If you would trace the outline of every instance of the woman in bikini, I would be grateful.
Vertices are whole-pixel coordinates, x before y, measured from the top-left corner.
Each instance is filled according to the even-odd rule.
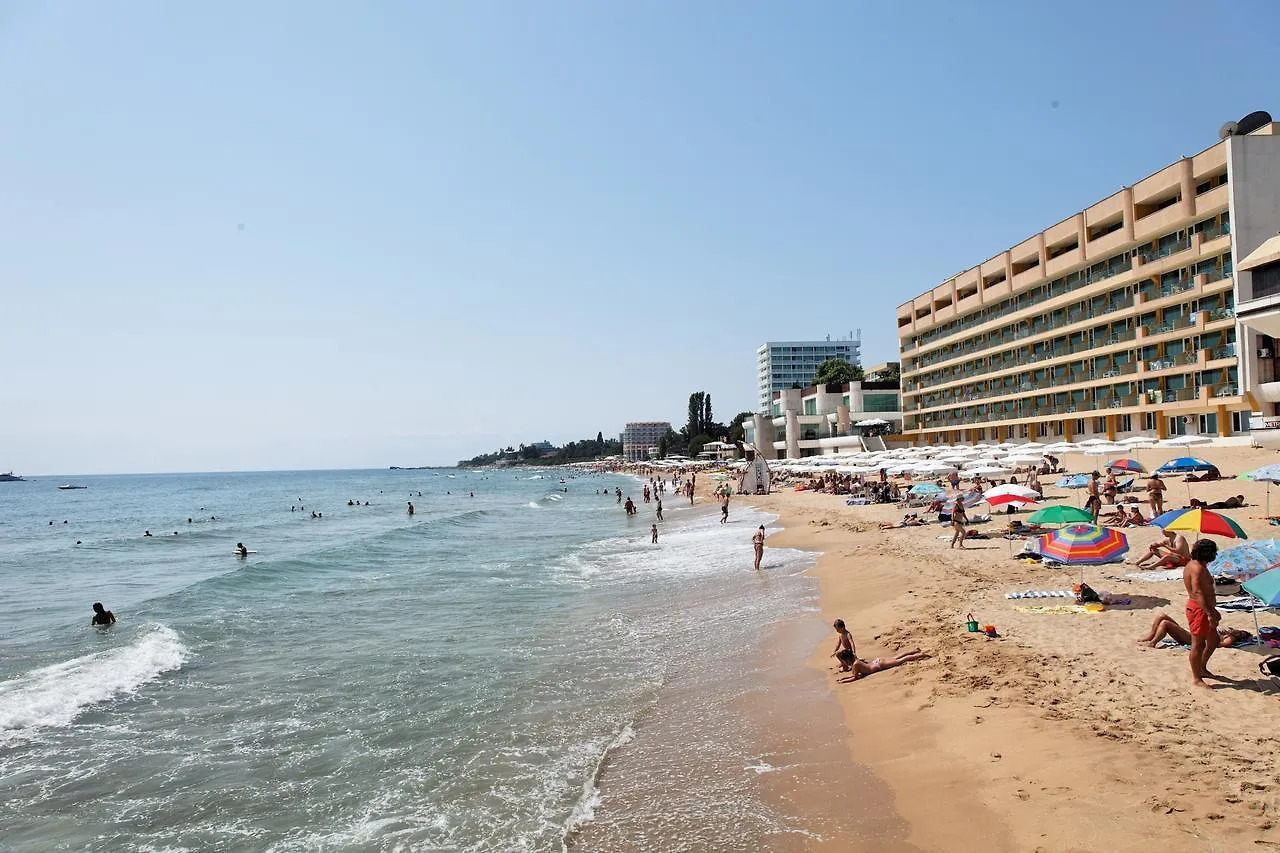
[[[857,680],[871,674],[896,667],[908,662],[912,662],[924,659],[929,656],[917,649],[892,658],[876,658],[871,661],[862,660],[855,657],[850,667],[852,674],[848,677],[839,680],[843,683]]]
[[[951,524],[953,531],[953,537],[950,544],[950,548],[955,548],[958,541],[960,549],[965,549],[964,541],[966,537],[966,529],[967,517],[966,517],[962,498],[957,497],[954,507],[951,513]]]

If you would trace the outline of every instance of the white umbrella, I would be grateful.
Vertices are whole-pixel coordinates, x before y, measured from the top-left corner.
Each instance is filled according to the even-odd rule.
[[[1212,443],[1214,439],[1212,437],[1200,435],[1185,435],[1174,438],[1165,440],[1162,444],[1166,446],[1188,446]]]
[[[1070,442],[1059,442],[1048,446],[1043,449],[1047,453],[1068,453],[1077,452],[1081,449],[1076,445]]]
[[[1026,450],[1033,449],[1040,449],[1045,447],[1045,445],[1039,442],[1034,441],[1030,441],[1019,445],[1020,449]]]
[[[1091,439],[1087,439],[1077,443],[1081,446],[1084,447],[1100,445],[1110,445],[1114,444],[1110,440],[1101,438],[1095,438]]]
[[[974,448],[983,449],[989,449],[997,446],[989,443],[983,442],[974,445],[973,444]]]
[[[922,474],[933,475],[949,474],[958,470],[954,466],[938,463],[928,463],[917,466],[916,471]]]
[[[1127,446],[1132,446],[1146,444],[1155,445],[1155,439],[1147,436],[1137,435],[1120,440],[1116,443]]]
[[[1104,456],[1113,454],[1119,452],[1123,452],[1124,448],[1114,445],[1094,445],[1084,451],[1085,455],[1096,456]]]
[[[1011,455],[1003,460],[1005,464],[1026,465],[1038,465],[1044,461],[1043,455],[1031,455]]]
[[[1025,486],[1014,484],[1006,484],[994,488],[984,493],[984,497],[988,499],[1007,495],[1028,500],[1037,501],[1041,498],[1040,494]]]
[[[852,425],[860,427],[889,425],[889,421],[879,418],[872,418],[859,421]]]
[[[966,469],[964,473],[968,475],[993,476],[1008,476],[1013,473],[1012,469],[992,465],[976,468],[970,469]]]

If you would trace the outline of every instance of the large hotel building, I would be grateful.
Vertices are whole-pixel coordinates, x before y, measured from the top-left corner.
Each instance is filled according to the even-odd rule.
[[[1276,342],[1237,320],[1236,264],[1280,229],[1280,126],[1268,119],[1258,127],[1245,128],[1197,154],[1175,162],[946,281],[897,308],[903,399],[903,434],[917,443],[1104,437],[1112,439],[1140,432],[1162,437],[1190,432],[1218,436],[1249,432],[1250,413],[1260,408],[1259,385],[1276,379]]]

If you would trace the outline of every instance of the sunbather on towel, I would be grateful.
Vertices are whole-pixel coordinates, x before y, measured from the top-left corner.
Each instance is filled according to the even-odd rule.
[[[871,662],[857,657],[852,663],[852,675],[838,680],[843,683],[854,681],[874,673],[899,666],[905,663],[925,659],[928,655],[917,649],[893,658],[875,658]]]
[[[1189,631],[1181,626],[1176,620],[1164,613],[1159,613],[1155,618],[1148,634],[1138,640],[1138,642],[1155,648],[1166,636],[1181,645],[1191,645],[1192,636]],[[1217,630],[1220,645],[1228,647],[1252,639],[1253,635],[1247,631],[1225,627],[1219,624]]]
[[[1245,500],[1243,495],[1237,495],[1224,500],[1211,503],[1204,507],[1212,510],[1216,510],[1242,508],[1246,505]]]
[[[1184,482],[1206,482],[1218,480],[1222,478],[1219,470],[1215,467],[1210,467],[1210,469],[1199,475],[1192,473],[1187,474],[1184,478]]]

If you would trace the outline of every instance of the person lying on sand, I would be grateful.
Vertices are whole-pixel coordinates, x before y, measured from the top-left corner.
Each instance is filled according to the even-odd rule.
[[[1155,648],[1166,636],[1181,645],[1191,645],[1192,635],[1173,618],[1164,613],[1159,613],[1155,618],[1148,634],[1138,639],[1137,642]],[[1252,639],[1253,635],[1249,632],[1238,629],[1228,628],[1218,625],[1219,644],[1228,647]]]
[[[884,530],[899,529],[899,528],[924,526],[927,523],[919,519],[916,513],[910,513],[903,516],[902,521],[896,524],[885,522],[880,524],[880,528]]]
[[[1194,509],[1196,508],[1214,510],[1232,509],[1241,508],[1247,505],[1243,495],[1237,495],[1224,500],[1210,503],[1206,503],[1193,498],[1190,504],[1187,508]]]
[[[1220,472],[1216,467],[1210,467],[1210,469],[1199,475],[1192,473],[1187,474],[1184,478],[1184,482],[1192,483],[1193,482],[1207,482],[1222,479]]]
[[[855,657],[851,666],[852,675],[838,680],[842,683],[845,683],[858,680],[871,674],[896,667],[908,662],[919,661],[929,656],[916,649],[896,657],[890,658],[876,658],[870,661],[863,660]]]

